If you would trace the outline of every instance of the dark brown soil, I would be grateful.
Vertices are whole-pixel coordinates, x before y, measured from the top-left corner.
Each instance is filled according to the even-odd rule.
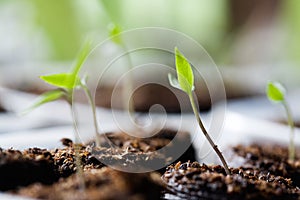
[[[104,168],[85,171],[82,176],[75,174],[66,179],[62,179],[58,182],[50,186],[46,186],[39,184],[34,184],[28,187],[19,190],[17,194],[25,196],[42,199],[65,200],[65,199],[82,200],[88,199],[92,200],[99,199],[103,200],[110,199],[122,199],[147,200],[160,199],[162,188],[161,184],[159,182],[159,175],[154,173],[135,174],[122,172],[111,169],[105,166]],[[84,190],[79,188],[83,188],[84,184]]]
[[[287,147],[285,147],[278,145],[271,145],[263,144],[265,145],[255,144],[251,145],[247,146],[240,145],[233,147],[233,152],[240,157],[238,157],[233,155],[233,158],[238,159],[243,159],[243,166],[251,166],[261,170],[261,171],[266,172],[279,176],[281,176],[292,179],[294,185],[300,187],[300,149],[296,153],[296,158],[294,162],[288,160],[288,151]]]
[[[9,177],[2,179],[4,185],[13,176],[14,170],[18,170],[21,174],[27,174],[31,181],[24,184],[20,184],[19,176],[15,176],[16,180],[10,188],[2,188],[2,190],[13,189],[12,193],[38,198],[55,199],[121,199],[159,199],[162,186],[152,180],[153,173],[134,174],[116,171],[104,166],[111,165],[117,168],[131,169],[136,171],[148,169],[151,170],[151,165],[159,163],[165,166],[171,158],[172,159],[171,151],[164,151],[157,153],[156,151],[169,144],[174,149],[178,145],[183,145],[185,141],[190,143],[190,138],[188,133],[180,133],[179,139],[172,140],[177,132],[167,130],[163,130],[150,139],[141,139],[132,137],[122,133],[111,133],[100,136],[101,143],[101,147],[95,147],[93,142],[88,145],[75,145],[79,150],[79,155],[83,170],[86,187],[85,193],[81,193],[79,189],[79,181],[74,174],[77,169],[75,162],[75,156],[74,143],[69,139],[65,138],[61,141],[66,147],[49,151],[38,149],[21,152],[17,151],[20,158],[26,157],[32,162],[36,159],[42,159],[52,164],[48,172],[43,172],[45,176],[52,174],[51,176],[56,178],[50,181],[51,184],[60,177],[60,181],[51,185],[44,185],[45,181],[32,179],[34,171],[30,171],[22,170],[23,163],[21,158],[18,168],[14,169],[7,169]],[[185,160],[195,160],[194,150],[191,145],[188,151],[181,158]],[[116,146],[113,148],[106,142],[107,137]],[[18,190],[17,186],[24,186],[36,182],[40,182]],[[7,164],[4,159],[3,166]],[[39,152],[47,152],[42,154]]]
[[[191,144],[191,139],[189,133],[185,132],[180,132],[176,133],[176,131],[164,129],[159,132],[153,136],[145,138],[139,138],[135,137],[122,133],[108,133],[100,136],[101,147],[113,147],[113,149],[120,151],[123,156],[119,158],[121,158],[118,166],[122,165],[123,160],[131,160],[132,162],[131,166],[146,167],[150,168],[158,164],[166,166],[173,160],[173,164],[179,161],[179,160],[184,162],[189,161],[195,161],[196,159],[195,150]],[[181,152],[178,147],[187,147],[187,150],[185,152]],[[181,157],[174,158],[176,154]],[[162,168],[161,173],[164,173],[164,168]],[[132,158],[137,159],[134,162]],[[93,152],[97,155],[100,153]],[[177,135],[176,139],[174,137]]]
[[[100,142],[100,148],[95,146],[95,142],[91,142],[86,145],[80,146],[80,159],[85,169],[96,168],[100,168],[107,165],[112,166],[121,170],[138,172],[143,171],[151,171],[155,170],[161,173],[165,171],[164,167],[159,169],[155,166],[166,166],[172,163],[175,163],[179,161],[196,161],[195,149],[191,144],[191,139],[189,133],[185,132],[177,132],[172,130],[164,129],[160,131],[160,132],[153,136],[148,138],[139,138],[131,136],[124,133],[112,133],[102,134],[99,136]],[[76,171],[75,158],[75,154],[72,141],[68,139],[63,139],[62,142],[67,146],[63,149],[58,149],[54,151],[54,160],[60,176],[64,177],[68,176]],[[180,157],[174,158],[179,146],[185,146],[189,148],[184,152],[180,152]],[[177,136],[174,140],[175,134]]]
[[[6,150],[0,150],[0,191],[4,191],[16,188],[20,186],[25,186],[35,182],[39,182],[45,184],[51,184],[59,179],[63,177],[67,177],[76,172],[77,168],[75,162],[75,152],[73,146],[68,146],[63,148],[52,150],[48,150],[36,148],[31,148],[23,151],[13,150],[12,149]],[[91,168],[96,169],[105,166],[97,160],[93,160],[90,150],[85,146],[80,146],[79,156],[82,164],[84,168]]]
[[[95,147],[95,142],[92,141],[86,144],[75,144],[69,139],[65,138],[61,140],[65,147],[53,150],[34,148],[21,151],[11,149],[7,150],[0,149],[0,190],[29,197],[45,199],[158,199],[163,197],[167,199],[179,198],[184,199],[219,199],[223,200],[240,199],[300,199],[299,179],[300,167],[299,157],[293,162],[288,161],[288,149],[278,145],[261,145],[255,144],[247,146],[240,145],[232,148],[232,154],[236,159],[243,160],[242,166],[237,168],[230,168],[231,175],[226,175],[224,168],[218,165],[209,166],[195,162],[195,149],[189,145],[191,139],[189,134],[185,132],[178,132],[166,129],[149,138],[138,138],[122,133],[110,133],[99,135],[100,147]],[[158,169],[154,172],[146,173],[132,173],[117,171],[116,169],[138,172],[142,170],[152,170],[157,164],[166,165],[172,160],[176,160],[166,169]],[[189,146],[185,153],[177,159],[172,157],[181,145]],[[74,173],[78,170],[74,148],[77,148],[81,164],[82,174]],[[163,174],[161,180],[159,173]],[[299,155],[299,149],[296,154]],[[181,160],[183,164],[177,161]],[[174,138],[177,133],[178,137]]]
[[[177,131],[164,130],[152,137],[152,139],[140,139],[128,136],[123,133],[111,133],[100,136],[101,141],[101,147],[95,147],[93,142],[87,145],[76,145],[79,150],[79,156],[84,172],[93,169],[99,169],[107,165],[112,165],[116,168],[124,169],[128,171],[130,169],[137,172],[141,170],[152,170],[155,165],[165,166],[168,165],[172,159],[172,153],[178,145],[183,145],[190,144],[190,137],[188,133],[177,133],[181,136],[171,142]],[[34,148],[23,151],[11,150],[0,150],[0,191],[3,191],[16,188],[19,186],[24,186],[36,182],[40,182],[46,184],[50,184],[63,177],[67,177],[75,173],[77,169],[75,161],[74,143],[69,139],[65,138],[61,140],[65,147],[53,150],[49,150]],[[195,161],[195,152],[193,147],[189,146],[188,150],[178,159]],[[108,137],[116,146],[112,147],[106,142]],[[170,146],[164,151],[155,152],[168,144]],[[165,169],[155,169],[162,173]]]
[[[58,175],[57,177],[55,171],[54,161],[50,152],[46,150],[34,148],[33,149],[29,149],[24,152],[19,152],[21,151],[11,149],[7,150],[0,149],[0,191],[12,189],[18,186],[24,186],[34,182],[40,182],[46,184],[52,183],[58,179]]]
[[[167,185],[169,192],[173,194],[184,199],[219,199],[223,200],[242,199],[300,199],[300,189],[292,185],[292,181],[289,179],[264,173],[254,168],[230,168],[231,175],[226,175],[224,168],[218,165],[213,166],[209,166],[195,162],[189,162],[181,164],[180,162],[175,165],[169,166],[166,172],[162,177],[162,179]]]

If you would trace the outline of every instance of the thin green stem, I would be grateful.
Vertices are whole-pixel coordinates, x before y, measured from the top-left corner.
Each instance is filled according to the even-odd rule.
[[[294,135],[294,123],[291,111],[289,106],[287,102],[284,99],[283,104],[283,105],[287,115],[288,124],[290,128],[290,134],[289,151],[289,159],[292,161],[296,160],[295,159],[295,152]]]
[[[95,137],[96,147],[100,147],[99,134],[99,130],[97,120],[96,108],[95,103],[93,99],[90,91],[87,87],[86,85],[82,84],[82,88],[83,88],[88,98],[90,104],[92,108],[93,119],[95,130]]]
[[[198,110],[195,103],[192,93],[190,93],[188,94],[191,105],[195,116],[200,127],[202,131],[202,132],[208,141],[209,143],[212,147],[220,159],[223,165],[227,175],[230,175],[230,172],[227,164],[224,157],[223,157],[222,153],[217,146],[213,141],[212,139],[205,128],[199,115]]]

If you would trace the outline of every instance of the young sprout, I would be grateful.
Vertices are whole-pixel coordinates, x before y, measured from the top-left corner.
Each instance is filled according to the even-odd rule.
[[[98,146],[100,145],[98,135],[99,134],[97,122],[96,111],[95,103],[89,90],[86,84],[86,78],[81,79],[78,75],[79,72],[90,51],[90,44],[88,41],[84,46],[79,55],[76,64],[70,73],[50,74],[52,75],[39,76],[42,80],[51,85],[58,88],[53,90],[46,92],[39,96],[37,101],[30,107],[23,112],[26,113],[46,103],[57,100],[62,98],[66,100],[72,109],[73,101],[73,90],[82,88],[85,92],[90,104],[92,108],[93,116],[95,131],[95,136],[96,145]],[[79,136],[76,127],[76,121],[77,120],[73,119],[73,124],[75,132],[75,143],[79,143]]]
[[[131,96],[133,89],[133,79],[132,74],[133,73],[129,72],[128,75],[125,80],[125,84],[126,86],[123,91],[124,104],[124,108],[127,108],[129,112],[130,115],[132,116],[135,112],[133,101],[131,98]],[[118,25],[114,23],[110,23],[108,27],[109,31],[109,35],[114,43],[120,46],[124,51],[125,52],[127,52],[127,48],[126,45],[122,39],[120,33],[121,35],[122,29]],[[126,59],[127,57],[128,67],[129,71],[133,66],[131,58],[129,54],[127,54]],[[126,100],[125,102],[125,100],[129,99],[129,103],[128,105]]]
[[[177,80],[173,75],[169,74],[168,75],[170,85],[185,92],[188,96],[195,116],[200,128],[201,128],[202,132],[218,156],[222,163],[227,174],[230,174],[230,172],[227,164],[221,152],[208,133],[200,117],[195,101],[193,97],[194,83],[194,77],[192,69],[188,61],[187,60],[181,52],[175,46],[175,58],[176,62]]]
[[[114,43],[122,48],[124,52],[127,52],[127,48],[121,36],[122,29],[115,21],[114,16],[113,9],[110,9],[110,5],[111,1],[107,0],[99,0],[100,3],[106,15],[111,23],[108,26],[109,36]],[[129,70],[128,76],[125,79],[124,88],[122,91],[122,96],[124,100],[123,108],[126,110],[127,109],[131,118],[134,118],[134,121],[137,122],[137,120],[134,116],[135,111],[133,99],[131,97],[133,96],[131,96],[133,92],[133,79],[132,74]],[[126,59],[127,57],[128,69],[132,69],[133,64],[131,58],[129,54],[127,54]],[[126,101],[128,98],[129,102]]]
[[[40,77],[42,80],[51,85],[58,88],[47,92],[46,92],[39,96],[37,101],[33,105],[22,113],[26,113],[46,103],[57,100],[62,98],[66,100],[70,106],[72,111],[73,99],[73,91],[79,88],[83,88],[86,93],[92,107],[94,116],[96,132],[96,142],[97,146],[99,145],[98,138],[98,129],[96,119],[95,104],[86,85],[85,79],[81,80],[78,74],[80,70],[90,51],[90,44],[89,42],[85,44],[78,57],[76,64],[70,73],[64,73],[41,76]],[[77,167],[77,172],[80,179],[80,189],[84,190],[85,186],[82,169],[81,167],[81,162],[79,154],[80,149],[79,140],[79,134],[77,130],[76,123],[76,116],[74,113],[73,118],[73,123],[75,142],[74,148],[75,156],[75,164]]]
[[[295,154],[294,135],[294,123],[291,111],[289,105],[286,100],[285,95],[286,91],[284,87],[278,82],[270,82],[272,81],[268,82],[266,89],[266,93],[269,100],[276,103],[281,103],[283,106],[285,110],[287,117],[288,124],[290,128],[290,133],[289,152],[289,159],[292,161],[296,160],[295,159]]]

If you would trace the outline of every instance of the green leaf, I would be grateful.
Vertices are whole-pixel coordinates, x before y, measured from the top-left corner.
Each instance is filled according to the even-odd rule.
[[[120,28],[121,27],[113,23],[111,23],[111,25],[110,23],[108,27],[109,33],[109,37],[111,37],[111,40],[115,43],[119,45],[123,44],[122,43],[122,40],[120,36],[120,34],[122,31],[122,29]]]
[[[26,114],[36,108],[46,103],[57,100],[64,96],[65,94],[63,90],[58,89],[56,90],[52,90],[48,92],[46,92],[39,96],[35,103],[21,113],[22,115]]]
[[[280,102],[284,101],[285,97],[285,91],[286,91],[284,87],[278,82],[269,82],[267,85],[266,92],[267,96],[271,101]]]
[[[192,69],[189,63],[182,53],[179,51],[177,47],[175,47],[175,51],[176,67],[178,82],[180,86],[181,89],[188,94],[189,94],[193,91],[194,87],[194,77]]]
[[[77,58],[76,64],[75,65],[71,73],[64,73],[56,74],[41,76],[39,77],[47,83],[49,84],[60,88],[71,89],[75,88],[75,87],[80,85],[80,79],[78,76],[79,71],[87,57],[90,52],[90,48],[91,44],[90,41],[89,41],[85,43]]]
[[[41,76],[39,77],[47,83],[54,86],[61,88],[72,89],[79,85],[80,84],[80,80],[78,76],[74,76],[74,74],[70,73],[63,73],[59,74],[55,74],[43,76]]]
[[[89,39],[84,45],[79,54],[77,57],[76,65],[74,67],[72,71],[72,74],[74,74],[74,76],[77,76],[79,71],[83,64],[90,52],[91,46],[91,42]]]

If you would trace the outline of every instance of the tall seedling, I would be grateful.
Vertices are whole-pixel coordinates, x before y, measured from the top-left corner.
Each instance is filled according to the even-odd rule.
[[[51,85],[57,87],[57,88],[50,91],[46,92],[39,96],[37,101],[30,107],[23,112],[26,113],[46,103],[54,101],[62,98],[66,100],[70,107],[72,112],[73,100],[73,93],[75,89],[83,89],[87,96],[92,107],[93,113],[93,117],[95,129],[95,140],[98,147],[100,146],[98,135],[99,134],[98,129],[96,114],[96,109],[94,101],[90,92],[86,84],[86,78],[81,79],[78,75],[79,72],[90,51],[90,44],[88,41],[84,46],[77,58],[77,62],[71,72],[67,73],[54,74],[50,75],[40,76],[42,80]],[[80,148],[79,140],[80,140],[78,131],[76,125],[76,113],[72,114],[73,120],[73,125],[75,141],[74,149],[75,153],[75,162],[80,180],[80,189],[84,190],[85,186],[82,169],[81,166],[81,162],[79,154]]]
[[[218,156],[222,163],[227,174],[230,174],[230,172],[227,164],[221,152],[213,141],[206,129],[200,117],[195,101],[193,97],[194,83],[194,77],[192,69],[188,61],[187,60],[181,52],[175,47],[175,56],[176,64],[177,80],[172,74],[168,74],[169,81],[170,85],[185,92],[188,96],[195,116],[199,126],[207,140]]]
[[[77,58],[76,63],[71,72],[67,73],[54,74],[42,76],[39,77],[47,83],[58,88],[46,92],[39,96],[37,101],[30,107],[23,112],[26,113],[46,103],[54,101],[60,99],[65,99],[70,106],[72,111],[73,99],[73,91],[76,89],[83,89],[85,92],[90,104],[92,108],[94,125],[95,129],[95,135],[96,145],[99,146],[99,140],[98,136],[99,132],[97,121],[96,110],[95,103],[92,97],[91,93],[86,84],[86,79],[85,77],[81,79],[78,75],[79,72],[90,51],[90,42],[87,42],[82,49]],[[79,136],[76,127],[76,121],[77,120],[73,119],[74,133],[75,139],[75,143],[79,143]]]
[[[133,93],[133,79],[132,74],[129,70],[128,75],[125,80],[125,86],[123,89],[124,108],[127,108],[130,114],[132,117],[135,112],[133,101],[131,94]],[[127,48],[124,42],[121,37],[121,28],[114,23],[111,23],[109,26],[109,34],[112,39],[113,42],[121,47],[124,51],[125,52],[127,52]],[[126,56],[128,64],[128,69],[131,70],[133,65],[132,62],[131,58],[129,54],[126,55]],[[127,102],[125,100],[129,99],[128,105]]]
[[[295,154],[294,135],[294,123],[290,107],[286,100],[285,95],[286,91],[284,87],[278,82],[269,82],[267,85],[266,89],[266,93],[269,100],[276,103],[281,103],[285,110],[287,117],[287,121],[290,128],[290,133],[289,152],[289,159],[292,161],[296,160],[295,159]]]
[[[128,50],[125,43],[122,38],[121,35],[122,30],[120,26],[116,24],[114,18],[113,20],[113,15],[112,10],[108,8],[110,3],[112,3],[111,1],[107,0],[101,0],[98,2],[100,2],[103,8],[111,23],[110,23],[108,27],[109,35],[114,43],[122,48],[124,52],[127,52]],[[130,115],[132,118],[135,112],[134,104],[131,94],[132,96],[133,90],[133,79],[132,74],[129,70],[128,76],[125,79],[124,87],[122,92],[124,105],[123,104],[124,109],[128,109]],[[128,69],[131,70],[133,66],[131,58],[129,54],[127,54],[126,57],[128,65]],[[130,100],[127,103],[126,100]]]

